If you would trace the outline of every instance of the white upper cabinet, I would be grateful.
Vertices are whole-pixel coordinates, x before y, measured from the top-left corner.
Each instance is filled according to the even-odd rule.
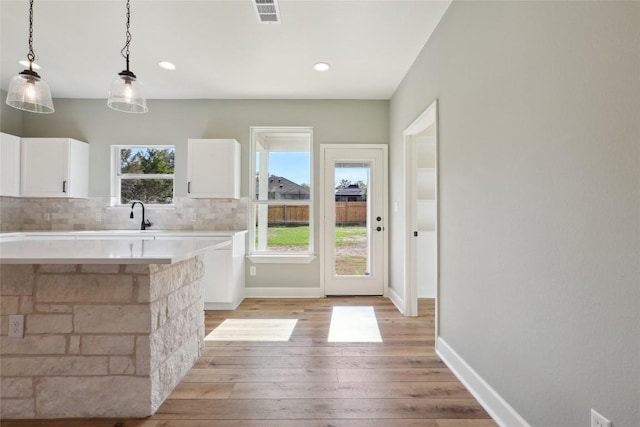
[[[188,186],[187,191],[190,198],[224,198],[239,199],[240,195],[240,145],[235,139],[188,139],[188,170],[187,174]]]
[[[18,197],[20,194],[20,138],[16,136],[4,133],[0,133],[0,196]]]
[[[50,197],[73,198],[88,198],[89,162],[89,144],[68,138],[22,138],[21,185],[21,197]]]

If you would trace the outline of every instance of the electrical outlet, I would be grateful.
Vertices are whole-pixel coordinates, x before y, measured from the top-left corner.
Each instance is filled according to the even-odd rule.
[[[24,334],[24,315],[9,315],[9,331],[8,336],[12,338],[23,338]]]
[[[50,214],[49,212],[45,212],[44,215],[44,221],[49,222],[50,220]]]
[[[612,427],[612,425],[611,421],[610,421],[593,409],[591,409],[591,427]]]
[[[250,271],[250,276],[256,276],[257,272],[256,266],[250,266],[249,273]]]

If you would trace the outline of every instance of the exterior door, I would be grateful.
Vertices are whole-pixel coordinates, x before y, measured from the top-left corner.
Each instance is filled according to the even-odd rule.
[[[321,182],[322,187],[321,198],[323,217],[321,228],[322,273],[325,295],[386,295],[388,268],[387,261],[386,194],[387,146],[368,146],[361,147],[351,145],[347,147],[341,146],[321,146],[323,163]]]

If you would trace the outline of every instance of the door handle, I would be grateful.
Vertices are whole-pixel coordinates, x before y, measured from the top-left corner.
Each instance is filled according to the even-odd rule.
[[[65,193],[67,192],[66,186],[67,188],[67,181],[65,181],[67,180],[63,181],[62,192]]]
[[[376,226],[376,231],[382,231],[382,227],[378,226],[377,228]]]
[[[188,185],[188,193],[191,193],[190,188],[191,183],[189,180]]]

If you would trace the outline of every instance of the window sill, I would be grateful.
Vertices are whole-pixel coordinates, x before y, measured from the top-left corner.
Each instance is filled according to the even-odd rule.
[[[148,211],[171,210],[175,210],[177,209],[175,205],[145,205],[145,210]],[[125,211],[131,209],[131,205],[114,205],[105,207],[105,210],[110,211],[108,210],[117,211]],[[138,210],[136,207],[136,211]]]
[[[253,263],[258,264],[308,264],[315,260],[316,256],[311,254],[301,255],[284,255],[286,254],[279,255],[272,254],[268,255],[250,255],[246,257]]]

